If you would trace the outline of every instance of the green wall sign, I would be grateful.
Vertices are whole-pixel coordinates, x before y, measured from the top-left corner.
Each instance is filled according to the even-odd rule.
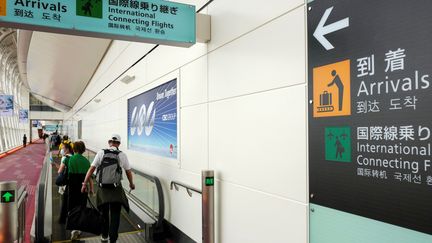
[[[206,177],[205,181],[205,185],[208,186],[213,186],[214,184],[214,177]]]
[[[13,190],[9,190],[11,191],[1,191],[0,198],[1,196],[1,203],[10,203],[15,201],[15,191]]]
[[[351,134],[350,127],[325,127],[325,159],[328,161],[347,162],[351,162]]]
[[[160,0],[109,0],[40,0],[36,1],[16,0],[0,0],[0,21],[2,26],[67,34],[116,39],[188,47],[196,43],[196,17],[195,6]]]

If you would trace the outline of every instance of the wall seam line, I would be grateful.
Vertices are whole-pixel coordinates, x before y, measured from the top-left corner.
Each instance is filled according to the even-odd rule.
[[[304,206],[308,206],[308,204],[291,198],[286,197],[273,193],[262,190],[252,187],[250,187],[237,183],[227,180],[221,179],[216,179],[216,181],[218,181],[222,183],[224,183],[242,188],[250,191],[254,191],[269,196],[280,199],[280,200],[289,201],[293,203],[300,204]]]
[[[224,98],[217,99],[209,101],[209,103],[215,103],[228,100],[235,99],[243,97],[251,96],[264,93],[270,92],[278,90],[285,89],[293,87],[306,85],[306,83],[304,81],[303,83],[299,83],[288,85],[286,85],[274,88],[263,90],[253,92],[245,94],[238,95]]]

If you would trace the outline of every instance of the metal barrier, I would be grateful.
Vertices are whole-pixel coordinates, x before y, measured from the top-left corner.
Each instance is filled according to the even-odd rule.
[[[189,196],[192,197],[192,191],[202,195],[202,243],[215,243],[214,207],[214,171],[210,170],[204,170],[201,177],[202,191],[176,181],[171,181],[170,186],[171,191],[175,188],[177,192],[180,186],[181,187],[185,188]]]
[[[198,194],[202,194],[202,192],[201,191],[190,186],[184,184],[180,182],[175,181],[171,181],[170,186],[170,190],[173,190],[175,188],[177,192],[179,190],[179,186],[185,188],[189,196],[192,197],[192,191],[198,193]]]
[[[0,242],[15,242],[20,243],[24,242],[25,222],[25,213],[27,193],[24,186],[20,187],[17,191],[17,181],[11,181],[7,182],[0,182],[0,195],[1,199],[0,210]]]
[[[214,171],[210,170],[202,171],[202,225],[203,243],[215,243],[214,211]]]

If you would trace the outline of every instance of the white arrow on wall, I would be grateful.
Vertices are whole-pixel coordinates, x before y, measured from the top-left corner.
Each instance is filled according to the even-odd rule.
[[[327,50],[335,49],[334,48],[334,46],[329,42],[325,36],[325,35],[345,28],[349,27],[349,19],[348,17],[331,24],[324,26],[333,9],[333,7],[327,8],[319,23],[313,35],[321,44]]]

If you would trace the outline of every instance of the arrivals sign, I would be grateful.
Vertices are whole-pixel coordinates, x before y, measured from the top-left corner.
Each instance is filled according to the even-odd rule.
[[[0,22],[3,26],[7,26],[24,29],[38,30],[59,33],[125,40],[189,47],[195,43],[196,18],[195,6],[168,1],[152,0],[41,0],[34,1],[21,0],[0,0]]]
[[[310,199],[311,203],[428,234],[432,234],[432,133],[432,14],[432,0],[418,0],[414,5],[411,1],[399,0],[318,0],[308,3],[309,104],[309,151]]]
[[[178,152],[177,133],[178,128],[177,124],[178,118],[177,95],[177,78],[134,97],[128,99],[128,147],[129,149],[163,157],[177,159]]]

